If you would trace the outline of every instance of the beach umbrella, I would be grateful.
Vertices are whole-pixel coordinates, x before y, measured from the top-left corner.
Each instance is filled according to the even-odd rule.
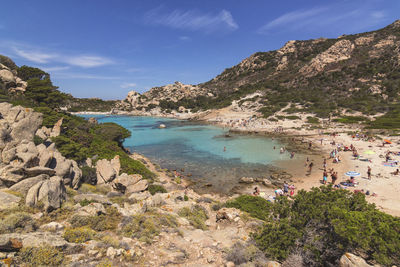
[[[375,152],[371,150],[368,150],[363,153],[370,155],[375,154],[377,154]]]
[[[353,171],[349,171],[344,174],[347,176],[354,177],[362,175],[358,172]]]
[[[392,143],[390,140],[386,139],[384,139],[384,142],[389,144],[393,144]]]

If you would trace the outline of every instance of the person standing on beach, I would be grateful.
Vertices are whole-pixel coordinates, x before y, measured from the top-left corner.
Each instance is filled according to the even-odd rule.
[[[367,171],[368,179],[371,180],[371,168],[369,165]]]
[[[309,167],[309,168],[308,172],[311,173],[312,171],[312,169],[314,164],[315,163],[311,162],[308,167]]]
[[[323,176],[323,184],[326,184],[327,182],[328,173],[327,173],[326,169],[324,169]]]

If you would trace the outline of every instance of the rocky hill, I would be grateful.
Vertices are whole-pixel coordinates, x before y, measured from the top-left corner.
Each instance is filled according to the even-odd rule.
[[[72,95],[63,93],[57,90],[57,87],[51,83],[49,74],[39,69],[25,66],[18,67],[12,60],[7,57],[0,55],[0,102],[4,102],[4,101],[31,107],[38,105],[41,102],[46,102],[47,105],[53,106],[63,110],[67,110],[72,112],[83,111],[110,111],[112,107],[116,104],[116,101],[106,101],[96,98],[86,98],[82,99],[73,97]]]
[[[382,29],[376,31],[351,35],[344,35],[334,39],[323,38],[303,41],[289,41],[280,50],[256,53],[242,61],[237,65],[227,69],[210,81],[194,86],[185,86],[179,83],[163,87],[154,88],[140,96],[132,92],[122,104],[124,110],[140,110],[147,111],[158,108],[161,113],[184,111],[188,109],[194,111],[216,109],[231,105],[234,100],[238,101],[245,97],[258,91],[259,96],[250,100],[258,107],[256,116],[268,118],[284,108],[291,106],[291,112],[306,112],[321,117],[335,116],[357,112],[366,115],[381,115],[388,112],[395,112],[399,111],[400,75],[400,20]],[[131,101],[131,94],[135,94],[135,101]]]

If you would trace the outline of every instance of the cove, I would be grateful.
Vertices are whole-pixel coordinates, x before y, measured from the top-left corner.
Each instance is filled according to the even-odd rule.
[[[142,154],[161,166],[171,170],[177,170],[190,178],[201,191],[212,191],[227,193],[236,185],[241,177],[269,178],[269,171],[277,161],[289,159],[288,154],[279,154],[279,148],[283,145],[278,141],[267,137],[250,135],[245,135],[228,133],[227,129],[211,125],[195,122],[164,118],[129,116],[99,115],[86,115],[80,115],[85,118],[95,117],[99,123],[114,122],[126,128],[131,132],[131,136],[124,141],[123,145],[131,151]],[[160,129],[159,124],[165,124],[166,128]]]

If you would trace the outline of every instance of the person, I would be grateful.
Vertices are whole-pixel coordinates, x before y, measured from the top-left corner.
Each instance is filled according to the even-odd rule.
[[[399,175],[400,172],[399,169],[395,169],[397,170],[394,172],[392,172],[392,175]]]
[[[226,152],[226,148],[225,145],[223,151]]]
[[[326,184],[327,182],[328,173],[327,173],[326,169],[324,169],[323,176],[323,184]]]
[[[312,141],[310,141],[308,147],[309,150],[311,150],[312,146]]]
[[[276,197],[281,196],[284,194],[283,190],[282,189],[279,189],[275,190],[275,193]]]
[[[331,175],[332,182],[333,186],[336,182],[337,178],[337,172],[333,172]]]
[[[284,148],[282,146],[280,149],[280,153],[283,154],[284,152]]]
[[[323,168],[326,172],[327,163],[326,158],[324,158],[323,164]]]
[[[255,187],[254,190],[253,195],[256,196],[260,195],[260,192],[258,187]]]
[[[289,186],[285,180],[284,183],[283,187],[284,189],[283,190],[284,194],[288,194],[289,192]]]
[[[371,180],[371,168],[369,165],[367,171],[368,179]]]
[[[313,172],[312,171],[312,169],[314,164],[312,161],[309,165],[309,173]]]
[[[295,154],[295,152],[291,152],[290,154],[290,158],[293,159]]]

